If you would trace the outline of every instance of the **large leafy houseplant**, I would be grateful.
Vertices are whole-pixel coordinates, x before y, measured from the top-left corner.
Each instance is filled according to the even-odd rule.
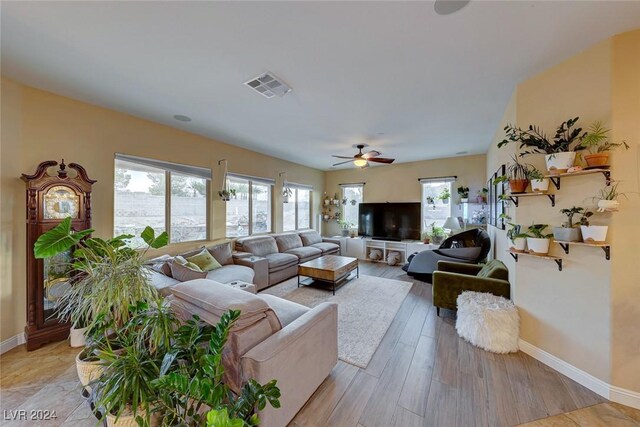
[[[158,397],[156,410],[163,414],[163,425],[199,426],[204,425],[254,426],[259,424],[257,413],[269,404],[276,408],[280,406],[280,392],[274,379],[263,386],[251,379],[245,384],[237,396],[222,381],[224,370],[222,362],[222,351],[228,337],[229,332],[241,313],[235,309],[224,313],[217,325],[213,327],[202,323],[196,315],[176,331],[172,348],[163,358],[159,378],[152,382]]]

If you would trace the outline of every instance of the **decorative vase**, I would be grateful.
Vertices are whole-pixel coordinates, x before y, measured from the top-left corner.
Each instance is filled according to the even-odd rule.
[[[517,252],[525,252],[526,242],[526,238],[522,237],[519,237],[512,240],[511,239],[512,246],[509,248]]]
[[[523,193],[526,192],[527,187],[529,183],[529,179],[517,179],[515,180],[509,180],[510,192],[513,194]]]
[[[591,154],[587,154],[583,156],[588,167],[608,166],[609,158],[609,152],[600,152],[602,153]]]
[[[102,373],[104,368],[99,360],[83,360],[80,356],[84,354],[84,350],[76,356],[76,366],[79,379],[82,386],[87,388],[90,392],[91,388],[89,385],[91,382],[99,378]]]
[[[597,205],[598,207],[598,212],[602,212],[609,211],[609,212],[618,211],[619,203],[617,200],[599,200]]]
[[[555,241],[572,242],[582,242],[582,235],[581,231],[579,227],[567,228],[569,227],[553,227],[553,233]]]
[[[531,182],[532,191],[535,192],[544,192],[548,191],[549,185],[549,180],[548,178],[545,178],[541,179],[532,179]]]
[[[576,153],[572,151],[568,152],[563,152],[545,155],[545,160],[547,169],[549,172],[554,174],[563,173],[573,166],[575,159]]]
[[[549,251],[550,239],[546,238],[535,238],[527,237],[526,240],[529,252],[538,255],[547,255]]]
[[[608,229],[608,226],[599,226],[592,225],[588,226],[580,226],[584,243],[602,243],[606,241],[606,237]]]
[[[70,330],[70,334],[69,338],[70,342],[70,347],[75,348],[84,347],[86,343],[86,337],[85,335],[88,328],[87,327],[81,328],[73,328],[73,326]]]

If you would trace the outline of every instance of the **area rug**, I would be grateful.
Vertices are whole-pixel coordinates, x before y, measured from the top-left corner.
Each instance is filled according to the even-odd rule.
[[[335,296],[329,291],[307,286],[297,287],[297,281],[295,277],[261,292],[283,298],[309,307],[313,307],[323,302],[334,302],[338,304],[338,347],[339,359],[365,369],[380,343],[413,283],[370,276],[362,275],[345,284],[337,290]]]

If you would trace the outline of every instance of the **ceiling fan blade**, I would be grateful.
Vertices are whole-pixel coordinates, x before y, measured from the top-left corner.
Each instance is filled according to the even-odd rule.
[[[332,165],[332,166],[336,166],[348,163],[351,163],[352,161],[353,160],[348,160],[346,161],[337,163]]]
[[[374,150],[372,150],[362,155],[363,158],[367,159],[381,155],[381,152]]]
[[[366,160],[373,162],[389,164],[393,163],[395,160],[396,159],[388,158],[382,158],[372,157],[374,158],[369,158]]]
[[[355,157],[340,156],[336,155],[332,155],[332,157],[343,159],[352,159]]]

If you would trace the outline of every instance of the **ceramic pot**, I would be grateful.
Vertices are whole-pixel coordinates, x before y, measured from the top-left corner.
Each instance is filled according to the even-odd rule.
[[[596,226],[592,225],[590,226],[581,226],[581,230],[584,242],[589,243],[601,243],[606,241],[606,237],[608,229],[608,226]]]
[[[70,342],[70,347],[75,348],[84,347],[86,343],[86,337],[85,335],[88,328],[87,327],[83,328],[76,328],[78,329],[72,327],[70,330],[70,334],[69,338]]]
[[[91,389],[89,383],[99,378],[102,373],[104,369],[99,360],[85,360],[80,357],[84,354],[84,350],[76,356],[76,366],[79,379],[82,386],[86,388],[90,391]]]
[[[535,238],[527,237],[526,239],[529,252],[534,254],[541,255],[547,255],[549,251],[550,242],[551,240],[547,238]]]
[[[558,241],[569,242],[582,242],[582,235],[581,231],[579,227],[568,228],[562,227],[554,227],[553,230],[554,239]]]
[[[598,212],[613,211],[618,211],[619,203],[617,200],[599,200],[597,205],[598,207]]]
[[[341,235],[344,237],[348,237],[350,233],[349,229],[342,229],[341,231]]]
[[[531,182],[532,191],[535,192],[544,192],[548,191],[549,185],[549,180],[548,178],[545,178],[541,179],[532,179]]]
[[[510,249],[515,251],[518,252],[525,252],[526,242],[527,244],[526,238],[522,237],[521,237],[511,240],[512,245],[511,245]]]
[[[468,203],[468,200],[470,199],[466,198],[461,198],[460,201],[462,203]]]
[[[107,414],[107,427],[138,427],[138,423],[136,422],[135,417],[130,411],[126,411],[116,419],[116,416],[111,414]],[[149,425],[153,427],[159,426],[161,422],[161,418],[159,413],[151,413]],[[137,415],[141,415],[139,411]]]
[[[529,179],[519,179],[515,180],[509,180],[510,192],[514,194],[527,192],[526,191],[527,187],[529,183]]]
[[[550,154],[545,156],[545,160],[547,169],[550,173],[562,173],[566,172],[569,168],[573,166],[575,160],[576,152],[559,152],[561,153]]]
[[[600,153],[592,154],[588,154],[583,156],[586,162],[588,167],[608,166],[609,158],[609,152],[602,152]]]

